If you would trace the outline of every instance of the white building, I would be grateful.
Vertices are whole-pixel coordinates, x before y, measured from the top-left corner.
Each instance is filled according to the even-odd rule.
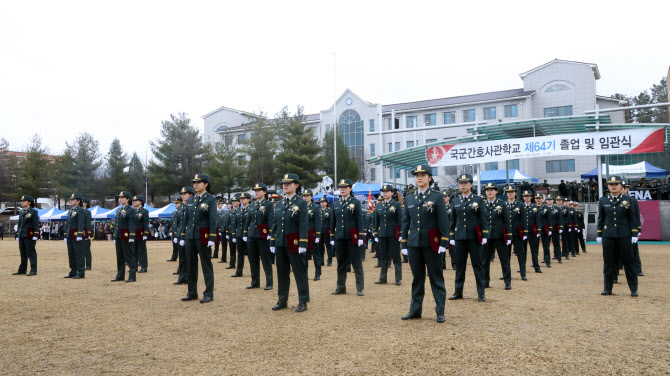
[[[628,103],[596,94],[596,81],[601,78],[597,64],[560,60],[556,59],[520,74],[524,87],[508,90],[395,104],[379,104],[366,101],[348,88],[337,100],[334,109],[332,105],[318,114],[306,115],[306,122],[314,131],[317,138],[322,139],[333,123],[333,110],[337,117],[338,131],[362,170],[369,170],[363,179],[367,182],[379,182],[398,179],[398,183],[404,183],[409,171],[367,165],[365,160],[388,153],[437,142],[469,136],[464,125],[475,122],[499,123],[558,116],[580,116],[590,109],[619,107]],[[560,157],[551,160],[543,158],[510,161],[509,168],[517,168],[529,175],[557,184],[562,178],[567,181],[578,180],[580,175],[596,167],[595,157]],[[224,107],[221,107],[203,116],[205,127],[205,141],[214,143],[221,140],[220,134],[227,129],[240,139],[247,137],[246,126],[257,115]],[[455,168],[434,168],[437,183],[450,182],[446,177],[455,174]],[[610,114],[612,124],[625,122],[623,112]],[[505,162],[486,164],[485,170],[505,169]]]

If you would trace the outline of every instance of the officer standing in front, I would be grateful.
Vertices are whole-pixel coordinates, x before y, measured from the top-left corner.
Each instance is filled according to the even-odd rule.
[[[270,259],[270,253],[269,242],[271,238],[270,229],[271,231],[274,210],[273,205],[270,201],[266,199],[267,189],[267,185],[258,182],[253,188],[256,199],[249,207],[246,222],[248,245],[248,254],[251,277],[251,283],[248,289],[256,288],[260,288],[260,264],[262,264],[266,279],[264,290],[271,290],[273,287],[273,274],[272,265]]]
[[[507,198],[506,204],[508,208],[509,218],[512,231],[512,244],[508,246],[508,254],[511,261],[512,250],[514,250],[514,254],[516,254],[520,265],[521,261],[518,256],[523,246],[523,228],[521,224],[521,209],[520,202],[516,200],[517,192],[515,188],[510,185],[505,190]],[[522,280],[526,280],[525,276],[522,276]]]
[[[196,174],[192,181],[196,196],[189,198],[185,206],[183,225],[185,236],[185,245],[188,288],[187,296],[180,300],[184,301],[195,300],[199,297],[197,291],[198,269],[198,259],[199,257],[206,286],[201,303],[205,303],[213,301],[214,277],[209,247],[213,246],[216,235],[217,212],[215,197],[208,192],[210,188],[209,177],[203,174]]]
[[[402,277],[402,264],[400,256],[400,227],[402,224],[402,209],[400,203],[392,199],[394,187],[388,184],[381,186],[381,194],[384,200],[381,204],[378,204],[375,210],[372,214],[373,231],[375,243],[380,251],[379,257],[381,260],[381,268],[379,280],[374,284],[387,284],[387,271],[393,261],[395,268],[395,285],[401,285]]]
[[[335,295],[346,294],[346,284],[348,264],[352,265],[355,273],[357,293],[358,296],[364,296],[364,276],[360,248],[364,243],[363,238],[365,235],[365,225],[363,219],[363,211],[360,201],[351,196],[353,183],[350,179],[341,179],[338,185],[341,198],[333,203],[333,214],[331,217],[330,225],[332,233],[331,244],[334,246],[338,265],[337,268],[337,285],[336,290],[331,294]]]
[[[80,205],[83,197],[78,193],[73,193],[69,199],[71,207],[66,220],[66,236],[70,273],[65,278],[80,279],[85,278],[85,264],[83,242],[86,215]]]
[[[308,215],[306,202],[297,192],[300,183],[298,175],[289,173],[284,175],[281,181],[285,197],[277,201],[272,224],[270,247],[271,252],[276,255],[278,287],[278,303],[271,309],[276,311],[287,308],[288,297],[290,284],[290,273],[292,269],[296,283],[299,299],[299,303],[295,311],[300,312],[307,310],[307,304],[310,300],[308,280],[304,256],[307,250]]]
[[[617,279],[618,270],[617,263],[619,258],[623,259],[627,281],[631,292],[631,296],[638,297],[638,280],[633,256],[632,245],[638,241],[639,230],[634,208],[631,204],[630,197],[621,193],[621,185],[622,179],[618,176],[611,176],[607,181],[608,188],[610,193],[600,198],[598,209],[597,234],[597,241],[603,245],[604,270],[604,290],[601,295],[612,295],[613,282]]]
[[[82,206],[84,210],[85,218],[85,224],[83,244],[84,251],[85,265],[85,270],[91,270],[92,265],[91,242],[91,235],[94,231],[92,220],[92,214],[90,210],[89,211],[91,200],[87,197],[82,197]]]
[[[634,216],[637,221],[638,225],[638,238],[640,238],[642,229],[641,218],[640,213],[639,204],[638,200],[634,197],[628,195],[628,184],[624,181],[622,181],[622,194],[629,196],[631,199],[631,204],[633,208],[634,212]],[[637,242],[633,244],[633,250],[634,260],[638,276],[644,276],[641,265],[641,261],[639,251],[639,246]],[[585,254],[586,252],[584,242],[584,237],[582,233],[579,237],[582,244],[582,248]],[[618,264],[620,270],[621,268],[621,257]],[[583,227],[583,216],[582,219],[582,229]]]
[[[115,278],[111,280],[113,282],[125,280],[125,266],[128,265],[129,273],[127,282],[136,282],[136,277],[137,263],[132,246],[129,242],[130,236],[130,218],[133,214],[133,210],[129,203],[132,197],[129,191],[121,191],[117,197],[120,205],[116,212],[114,222],[114,240],[116,252],[117,268],[117,274]]]
[[[491,254],[497,251],[501,265],[504,283],[505,283],[505,290],[511,290],[511,277],[510,262],[507,250],[507,246],[511,244],[512,238],[512,234],[511,225],[509,219],[508,207],[502,200],[497,197],[498,187],[492,183],[488,183],[485,187],[485,193],[487,197],[484,210],[486,218],[488,223],[490,238],[484,246],[484,259],[483,257],[485,279],[484,283],[486,288],[490,288],[490,270]]]
[[[401,235],[402,253],[408,255],[410,267],[413,275],[412,288],[412,296],[409,313],[401,318],[402,320],[415,319],[421,318],[423,300],[425,293],[425,279],[427,270],[432,293],[436,304],[435,310],[437,323],[445,322],[444,312],[446,296],[441,257],[441,253],[446,253],[449,242],[449,221],[447,209],[440,192],[432,190],[432,171],[430,167],[419,165],[412,173],[418,188],[413,193],[406,196],[401,214],[402,226]]]
[[[31,276],[36,275],[37,267],[36,242],[39,236],[39,215],[37,211],[34,207],[34,197],[29,195],[23,195],[20,201],[21,207],[17,227],[17,241],[19,242],[20,260],[20,265],[17,272],[12,275],[25,275],[27,271],[27,262],[30,261],[30,272],[26,275]]]
[[[483,199],[472,192],[473,179],[471,174],[462,174],[458,179],[461,194],[456,196],[452,201],[452,212],[450,220],[450,229],[451,243],[455,248],[454,254],[456,266],[455,291],[449,300],[463,299],[463,290],[467,260],[469,254],[476,281],[479,302],[485,302],[485,279],[482,245],[486,245],[490,234]]]
[[[134,211],[130,219],[130,242],[134,244],[134,252],[140,268],[139,273],[147,273],[148,259],[146,243],[149,233],[149,214],[146,208],[144,208],[144,197],[140,195],[135,195],[132,200],[132,204]]]

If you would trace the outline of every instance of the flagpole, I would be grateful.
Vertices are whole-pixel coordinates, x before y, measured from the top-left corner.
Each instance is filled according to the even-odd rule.
[[[336,69],[335,71],[336,66],[335,53],[333,53],[333,118],[334,150],[334,182],[336,185],[338,181],[337,176],[337,126],[336,101]],[[335,184],[333,187],[333,193],[335,190]]]

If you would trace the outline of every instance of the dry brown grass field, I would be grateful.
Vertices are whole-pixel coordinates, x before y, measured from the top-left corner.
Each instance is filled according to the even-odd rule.
[[[514,257],[512,290],[504,291],[498,259],[492,265],[492,288],[487,290],[487,302],[477,303],[474,279],[470,265],[466,279],[465,299],[446,303],[446,324],[435,323],[434,302],[427,283],[422,320],[400,321],[400,317],[408,312],[412,277],[407,263],[403,265],[403,286],[373,284],[380,274],[370,253],[364,263],[366,296],[356,297],[353,274],[348,275],[348,295],[331,296],[336,281],[336,266],[325,267],[321,281],[310,283],[311,302],[306,312],[296,314],[297,292],[292,279],[289,308],[275,313],[270,308],[277,302],[277,290],[245,289],[250,281],[247,261],[243,278],[231,278],[225,264],[215,263],[214,302],[206,304],[179,301],[186,293],[186,287],[173,285],[177,263],[165,261],[172,254],[170,242],[149,242],[149,273],[139,274],[137,283],[110,283],[116,272],[113,242],[93,242],[93,268],[83,280],[62,279],[68,273],[66,246],[58,241],[38,241],[38,276],[12,276],[19,264],[18,243],[8,240],[0,242],[0,324],[1,331],[0,374],[126,375],[200,374],[253,375],[276,374],[334,375],[385,374],[485,374],[627,375],[670,373],[670,272],[670,245],[641,245],[645,277],[640,277],[639,298],[631,298],[622,272],[613,296],[601,296],[603,260],[600,245],[588,245],[588,252],[538,274],[529,271],[527,283],[519,279]],[[444,272],[448,297],[453,291],[454,271]],[[200,296],[205,288],[200,273]],[[313,278],[314,269],[311,263],[308,274]]]

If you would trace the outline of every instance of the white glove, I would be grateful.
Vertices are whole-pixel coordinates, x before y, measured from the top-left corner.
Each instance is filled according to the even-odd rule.
[[[299,246],[298,253],[300,254],[304,253],[308,250],[306,248],[300,247]]]
[[[248,238],[247,237],[243,237],[243,241],[246,242],[248,241]]]
[[[147,241],[145,240],[147,240],[147,236],[143,236],[143,240]]]
[[[236,238],[233,238],[232,242],[233,240],[233,243],[236,243]]]
[[[540,238],[541,234],[537,234],[537,237]]]
[[[563,233],[563,230],[561,229],[559,229],[559,233]]]
[[[580,229],[576,229],[576,232],[580,233],[582,231]]]
[[[407,256],[408,254],[408,250],[406,249],[402,249],[401,252],[404,256]]]
[[[378,237],[375,237],[374,240],[375,242],[379,242],[379,241]]]
[[[76,241],[81,241],[82,239],[82,237],[76,237]]]
[[[18,237],[14,240],[19,241],[20,239]]]
[[[334,246],[335,243],[332,239],[330,242],[331,246]]]
[[[268,242],[270,239],[271,241],[271,237],[269,234],[267,237]]]
[[[315,241],[316,244],[319,244],[320,242],[320,238],[316,238]]]
[[[184,246],[185,245],[185,241],[184,240],[180,240],[179,242],[180,246]]]
[[[438,252],[438,254],[444,253],[446,252],[446,248],[444,247],[439,247]]]
[[[638,233],[638,238],[640,238],[642,234],[640,233]]]
[[[66,237],[65,239],[62,240],[67,243],[67,239],[68,240]],[[18,242],[18,237],[17,240]]]
[[[507,240],[506,245],[511,245],[512,241],[511,240]]]
[[[358,246],[363,246],[364,242],[362,239],[359,239],[358,242]]]
[[[450,240],[450,244],[453,246],[455,246],[455,240]]]
[[[482,238],[481,244],[483,245],[487,244],[487,238]]]
[[[215,246],[215,242],[211,241],[208,241],[207,245],[208,247]]]
[[[596,239],[598,243],[602,243],[602,237],[597,237],[597,239]]]
[[[37,241],[39,239],[37,237],[33,237],[32,239],[33,241]]]
[[[632,244],[637,243],[638,239],[638,237],[633,237],[631,238]]]
[[[173,241],[176,245],[177,244],[179,240],[176,238],[174,238]]]
[[[552,231],[549,231],[548,234],[548,236],[552,236]]]
[[[570,228],[568,230],[570,233],[572,229]]]
[[[228,235],[226,235],[226,239],[229,240],[230,240],[230,236]]]
[[[271,254],[272,252],[274,255],[276,248],[274,247],[270,247]]]
[[[116,241],[116,240],[114,238],[113,243],[114,245]]]
[[[527,236],[523,236],[523,239],[521,240],[526,240],[529,238]]]

